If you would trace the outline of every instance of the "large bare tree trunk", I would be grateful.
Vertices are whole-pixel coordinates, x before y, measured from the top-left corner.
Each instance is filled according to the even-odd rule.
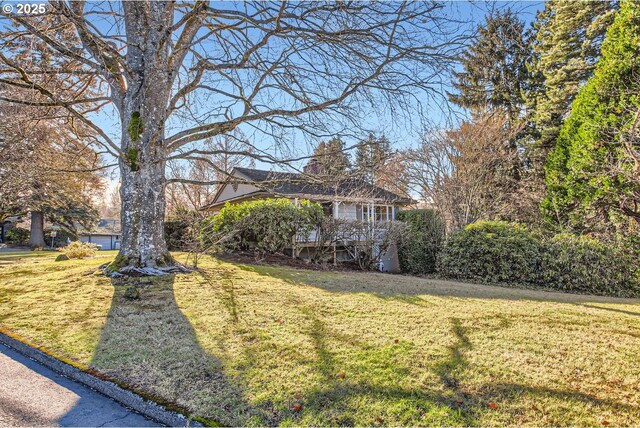
[[[119,254],[109,270],[126,272],[135,267],[139,273],[159,273],[156,268],[174,264],[164,240],[165,188],[166,183],[165,170],[165,123],[167,119],[167,107],[171,91],[171,68],[169,64],[169,45],[164,38],[167,27],[172,21],[172,13],[167,13],[166,3],[151,3],[149,15],[145,13],[146,9],[138,4],[128,4],[125,9],[128,19],[135,22],[143,17],[152,21],[148,27],[142,25],[128,29],[130,43],[127,54],[127,62],[135,77],[135,81],[126,90],[120,104],[120,112],[122,128],[121,148],[124,155],[119,158],[121,181],[120,195],[121,201],[122,242]]]
[[[271,163],[286,165],[296,161],[285,155],[290,147],[280,131],[299,130],[306,136],[319,136],[352,124],[386,103],[399,113],[415,103],[417,91],[432,94],[442,83],[443,70],[450,69],[466,39],[438,2],[339,2],[283,2],[275,6],[260,2],[248,2],[240,8],[229,8],[210,1],[181,2],[167,1],[122,1],[107,10],[92,1],[51,1],[44,17],[10,16],[10,23],[0,29],[6,48],[0,51],[0,80],[16,89],[16,94],[2,94],[3,101],[40,107],[57,107],[68,115],[79,132],[95,135],[94,143],[118,159],[122,182],[121,189],[123,239],[118,259],[107,270],[157,275],[160,265],[172,264],[163,239],[165,183],[198,183],[181,177],[165,178],[165,162],[204,161],[213,154],[241,155]],[[202,141],[247,127],[258,130],[275,143],[273,155],[259,150],[229,150],[203,147]],[[119,142],[91,117],[111,106],[117,110],[123,133]],[[175,128],[166,134],[164,125],[170,117]],[[51,60],[32,62],[33,52]],[[62,25],[70,31],[60,36]],[[217,184],[207,179],[198,184]]]
[[[165,183],[165,167],[164,162],[154,162],[150,160],[145,160],[145,154],[141,154],[139,162],[133,171],[130,165],[121,163],[120,168],[122,182],[120,192],[122,203],[121,215],[122,227],[122,237],[120,253],[115,267],[119,268],[125,265],[140,267],[156,267],[170,264],[171,260],[164,239]]]
[[[31,215],[30,236],[30,246],[33,248],[43,247],[46,245],[44,237],[44,217],[42,212],[31,211]]]
[[[164,237],[165,191],[166,180],[165,175],[164,124],[168,90],[162,82],[164,76],[156,76],[160,73],[151,73],[141,84],[144,88],[136,99],[128,100],[123,118],[122,148],[125,156],[119,160],[121,183],[120,193],[121,203],[122,240],[119,255],[112,268],[120,269],[126,266],[141,268],[154,268],[170,265],[173,261],[168,252]]]

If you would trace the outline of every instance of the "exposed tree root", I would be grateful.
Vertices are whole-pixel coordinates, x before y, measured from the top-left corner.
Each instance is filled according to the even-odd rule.
[[[188,273],[193,271],[193,269],[177,263],[171,265],[153,268],[151,267],[143,267],[127,266],[117,269],[110,269],[110,265],[108,264],[101,265],[99,269],[103,271],[104,275],[112,278],[128,276],[134,277],[149,276],[162,276],[173,273]]]

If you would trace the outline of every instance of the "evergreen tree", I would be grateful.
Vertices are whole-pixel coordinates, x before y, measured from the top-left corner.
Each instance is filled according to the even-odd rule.
[[[600,53],[600,46],[613,15],[614,3],[610,1],[599,1],[586,3],[568,0],[551,0],[545,3],[545,9],[538,13],[534,27],[534,35],[531,48],[533,52],[529,67],[533,83],[526,96],[530,117],[536,128],[536,141],[529,150],[535,165],[542,165],[549,151],[554,145],[562,124],[579,89],[591,76]]]
[[[542,205],[548,216],[575,229],[592,230],[601,223],[612,225],[616,217],[622,216],[640,223],[640,133],[638,129],[640,117],[640,3],[629,0],[624,0],[612,24],[609,28],[602,46],[601,58],[595,68],[593,76],[579,92],[572,105],[570,115],[563,125],[558,137],[556,146],[549,155],[546,167],[546,180],[549,194]]]
[[[462,59],[463,72],[455,73],[457,81],[452,85],[457,89],[457,93],[449,95],[450,100],[456,104],[476,112],[499,109],[505,111],[510,118],[516,118],[523,106],[522,87],[527,79],[527,70],[526,65],[529,54],[529,49],[524,30],[524,24],[510,9],[487,16],[485,24],[479,28],[479,33],[475,43],[470,46]]]
[[[354,170],[357,176],[367,182],[372,184],[376,184],[376,179],[382,172],[386,163],[391,159],[393,155],[390,141],[384,135],[377,137],[371,132],[366,139],[359,142],[356,149]]]
[[[351,166],[351,162],[349,156],[346,152],[345,143],[339,137],[335,137],[326,142],[320,142],[314,151],[313,156],[304,168],[304,173],[321,176],[324,175],[335,178],[344,176],[349,173]]]

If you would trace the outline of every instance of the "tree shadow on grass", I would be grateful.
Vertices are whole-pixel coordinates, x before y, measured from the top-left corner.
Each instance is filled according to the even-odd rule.
[[[335,362],[331,353],[327,349],[325,336],[331,333],[324,328],[316,329],[313,334],[318,364],[322,372],[326,374],[324,382],[304,397],[307,406],[306,410],[317,414],[323,424],[337,426],[398,424],[403,425],[447,425],[476,426],[503,419],[505,424],[514,417],[522,417],[526,413],[529,420],[548,421],[552,424],[566,424],[572,417],[582,418],[589,415],[598,423],[599,409],[625,415],[633,421],[634,415],[640,418],[640,409],[632,405],[573,390],[504,382],[490,382],[468,388],[467,377],[472,368],[467,353],[474,349],[468,335],[468,330],[457,318],[451,318],[451,332],[455,341],[447,347],[448,354],[431,365],[431,371],[436,374],[442,387],[431,385],[413,387],[380,383],[380,379],[342,380],[336,378]],[[359,403],[376,401],[386,408],[380,412],[356,416],[361,411]],[[409,373],[409,369],[397,366],[394,370]],[[542,408],[528,407],[527,403],[537,403]],[[484,419],[488,412],[499,412],[498,417],[489,415]],[[549,403],[547,410],[542,403]]]
[[[505,383],[496,383],[477,386],[471,393],[465,391],[465,374],[471,369],[467,353],[474,349],[466,327],[457,319],[451,319],[452,344],[444,345],[445,357],[427,363],[436,381],[431,384],[408,384],[400,380],[412,373],[411,368],[396,363],[392,354],[354,338],[337,335],[323,317],[311,308],[301,309],[308,319],[306,334],[315,355],[314,371],[320,379],[301,392],[304,405],[301,412],[294,413],[279,401],[250,402],[242,378],[245,372],[264,370],[260,364],[262,340],[257,336],[253,342],[245,345],[239,353],[246,361],[243,367],[236,367],[242,374],[238,377],[227,376],[222,359],[203,350],[188,318],[182,312],[174,294],[175,276],[111,281],[114,291],[110,310],[90,366],[144,393],[149,397],[173,404],[226,425],[243,425],[250,423],[265,425],[277,425],[283,422],[318,425],[452,424],[461,425],[479,425],[489,402],[522,395],[551,398],[585,406],[600,405],[632,412],[626,405],[570,391]],[[337,375],[340,369],[336,359],[335,341],[355,349],[358,356],[379,352],[371,357],[376,364],[387,369],[391,376],[387,379],[376,376],[340,379]],[[243,312],[232,278],[217,277],[211,272],[202,276],[217,287],[214,292],[231,316],[233,322],[238,323]],[[126,288],[134,284],[140,291],[140,300],[129,300],[124,297]]]
[[[581,306],[589,308],[602,310],[615,312],[633,316],[640,317],[640,307],[638,307],[638,312],[629,311],[615,308],[601,306],[586,304],[582,304]]]
[[[239,264],[238,268],[281,280],[293,285],[310,286],[336,293],[368,293],[384,299],[395,299],[415,304],[426,305],[428,302],[415,296],[429,296],[480,299],[523,300],[574,304],[595,303],[607,303],[640,305],[640,299],[599,296],[583,294],[573,294],[536,288],[524,288],[495,285],[488,285],[431,278],[371,272],[328,272],[290,268],[289,267]]]
[[[307,412],[315,413],[321,424],[334,426],[373,425],[401,424],[403,425],[439,424],[472,426],[477,424],[474,413],[468,411],[460,406],[457,393],[459,378],[468,364],[463,352],[472,348],[465,331],[457,319],[453,320],[452,332],[457,341],[449,347],[449,355],[435,364],[432,370],[438,377],[442,385],[405,386],[405,382],[400,381],[411,375],[411,369],[393,361],[395,351],[370,349],[365,351],[370,359],[374,356],[376,365],[384,365],[388,378],[379,374],[354,379],[348,374],[341,379],[336,360],[328,345],[329,337],[335,337],[324,323],[308,309],[304,311],[311,322],[311,329],[307,334],[311,337],[316,357],[315,367],[322,375],[322,382],[304,396]],[[363,402],[372,407],[364,413],[360,407]],[[450,394],[446,389],[454,389],[456,393]],[[396,349],[401,352],[401,345],[397,345]]]
[[[222,361],[201,348],[193,327],[176,302],[174,291],[175,275],[168,275],[163,277],[147,278],[112,279],[114,290],[111,306],[90,366],[102,373],[107,374],[146,396],[174,408],[185,410],[190,413],[197,409],[196,416],[210,418],[219,423],[233,425],[260,414],[245,401],[243,388],[225,374]],[[124,292],[130,287],[138,288],[140,299],[127,299]]]

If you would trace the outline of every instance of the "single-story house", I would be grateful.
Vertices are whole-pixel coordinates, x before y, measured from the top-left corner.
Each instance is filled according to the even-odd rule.
[[[100,219],[100,220],[97,226],[90,230],[80,230],[78,234],[80,241],[92,243],[98,246],[99,249],[104,250],[116,250],[120,249],[120,245],[121,227],[120,220],[114,219]]]
[[[373,223],[391,221],[395,219],[395,213],[399,208],[415,203],[412,199],[397,194],[357,179],[348,179],[329,183],[315,180],[313,176],[294,173],[269,171],[236,167],[215,194],[212,200],[201,209],[216,215],[226,203],[238,203],[249,200],[282,197],[294,200],[307,199],[322,205],[326,214],[338,219],[361,221],[368,221]],[[397,270],[397,254],[392,254],[383,263],[389,271]],[[303,247],[313,239],[298,239]]]

